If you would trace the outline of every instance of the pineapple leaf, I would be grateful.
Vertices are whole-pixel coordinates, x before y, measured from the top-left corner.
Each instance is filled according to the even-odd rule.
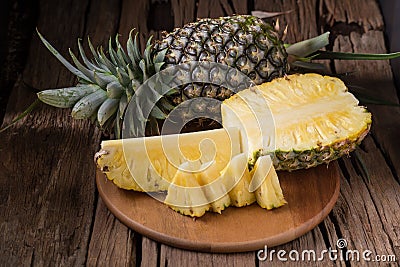
[[[116,66],[108,59],[104,53],[102,46],[101,48],[100,46],[99,57],[103,65],[105,65],[110,71],[113,75],[116,75]]]
[[[164,113],[159,107],[155,106],[154,107],[150,114],[152,117],[158,119],[163,120],[167,118],[167,114]]]
[[[163,49],[154,56],[153,61],[155,63],[164,63],[165,56],[168,49]]]
[[[329,36],[330,32],[326,32],[326,33],[320,35],[316,37],[309,39],[290,45],[287,46],[286,51],[289,54],[298,57],[306,57],[319,50],[329,44]]]
[[[10,124],[6,126],[1,129],[0,128],[0,133],[4,132],[5,131],[14,125],[20,120],[22,119],[30,113],[40,102],[39,98],[38,100],[37,98],[27,109],[12,120]]]
[[[36,29],[39,36],[41,40],[46,47],[62,64],[71,72],[78,77],[84,80],[89,81],[91,80],[84,74],[67,61],[54,47],[42,36],[40,32]]]
[[[170,111],[174,109],[175,107],[171,104],[170,104],[164,97],[160,99],[159,102],[160,104],[165,110]]]
[[[132,30],[129,35],[129,38],[127,44],[128,57],[130,58],[132,65],[132,69],[134,73],[136,78],[137,78],[142,75],[138,75],[137,73],[141,73],[139,66],[139,61],[140,63],[141,58],[140,54],[139,49],[137,46],[137,34],[139,33],[136,33],[135,38],[135,42],[132,41]]]
[[[123,119],[123,117],[125,112],[126,106],[127,108],[128,102],[127,95],[125,94],[123,94],[120,99],[119,106],[119,111],[118,109],[119,115],[120,117],[118,118]]]
[[[91,71],[81,64],[74,54],[70,48],[69,51],[69,52],[72,59],[77,68],[86,76],[90,79],[91,82],[95,83],[96,81],[94,77],[94,73],[95,72]],[[102,87],[103,85],[98,84]]]
[[[122,95],[125,91],[125,88],[121,86],[121,85],[118,81],[115,81],[108,83],[106,88],[107,92],[108,99],[109,98],[116,99],[120,99]]]
[[[291,66],[296,67],[302,68],[310,70],[324,70],[326,69],[325,65],[324,65],[320,63],[311,62],[301,61],[295,61],[290,64]]]
[[[83,97],[100,89],[97,85],[91,84],[86,85],[81,85],[74,87],[63,88],[46,90],[37,93],[38,99],[47,104],[55,107],[62,108],[68,108],[73,107],[76,103],[78,101]]]
[[[129,58],[122,47],[122,46],[119,41],[119,34],[117,34],[115,40],[117,47],[117,54],[121,61],[127,62],[123,65],[128,65],[126,64],[130,63],[130,59]]]
[[[109,40],[108,49],[110,57],[111,62],[116,66],[118,66],[117,55],[116,55],[114,50],[112,46],[112,40],[110,36]]]
[[[96,66],[91,62],[90,62],[86,56],[86,55],[82,46],[81,41],[82,40],[78,39],[78,48],[82,59],[86,66],[90,69],[99,71],[103,71],[102,69]]]
[[[117,111],[117,112],[114,128],[115,136],[116,134],[116,139],[120,139],[121,137],[121,125],[120,121],[122,118],[121,113],[119,108]]]
[[[88,42],[89,48],[93,56],[95,61],[99,64],[99,57],[95,49],[90,40],[89,35],[88,37]]]
[[[274,17],[286,14],[288,14],[294,11],[295,10],[291,10],[279,12],[268,12],[256,10],[251,12],[251,15],[257,17],[261,19]]]
[[[144,59],[143,59],[139,62],[139,66],[142,71],[143,75],[143,82],[147,80],[148,76],[147,75],[147,71],[146,64]]]
[[[374,54],[352,53],[341,52],[325,51],[317,51],[319,52],[315,55],[314,59],[330,59],[351,60],[379,60],[394,59],[400,57],[400,52],[391,53],[385,54]]]
[[[159,63],[155,63],[154,65],[155,71],[156,73],[160,72],[160,71],[162,67],[165,63],[166,62],[161,62]]]
[[[152,71],[153,63],[151,59],[151,51],[153,46],[152,46],[151,42],[152,36],[148,39],[144,53],[144,59],[146,64],[147,70],[150,74]]]
[[[130,79],[128,75],[122,68],[117,67],[116,69],[117,71],[117,76],[120,84],[125,85],[123,86],[127,86],[130,82]]]

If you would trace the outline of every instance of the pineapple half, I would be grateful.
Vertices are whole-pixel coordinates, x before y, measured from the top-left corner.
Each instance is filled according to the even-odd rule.
[[[248,156],[250,166],[253,166],[258,158],[263,155],[270,155],[276,170],[285,170],[290,171],[298,169],[314,167],[322,163],[327,163],[353,151],[368,133],[371,123],[371,114],[363,107],[358,105],[359,101],[348,91],[344,83],[337,78],[315,74],[294,74],[251,88],[242,91],[223,102],[221,106],[223,127],[238,127],[241,132],[241,145],[244,151]]]

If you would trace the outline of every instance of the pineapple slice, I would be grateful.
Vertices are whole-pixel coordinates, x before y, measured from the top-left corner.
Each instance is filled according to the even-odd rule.
[[[217,167],[219,166],[213,162],[206,162],[201,167],[201,171],[197,174],[203,188],[203,190],[208,200],[211,204],[211,208],[213,212],[221,213],[221,211],[230,206],[231,200],[228,194],[228,190],[226,186],[222,177],[221,172]]]
[[[167,190],[179,167],[184,162],[197,160],[201,163],[212,162],[216,171],[220,172],[228,165],[232,157],[241,152],[239,130],[236,128],[226,128],[214,130],[182,134],[137,138],[103,141],[101,145],[101,150],[96,154],[95,159],[98,166],[106,175],[108,179],[113,181],[119,188],[150,192]]]
[[[342,81],[334,77],[322,76],[318,74],[297,74],[276,79],[271,82],[241,91],[221,104],[222,120],[223,127],[239,127],[242,135],[241,143],[243,150],[249,156],[249,165],[254,165],[258,157],[262,155],[271,155],[276,170],[293,170],[313,167],[322,163],[327,163],[351,152],[359,144],[369,131],[371,120],[371,115],[364,107],[358,106],[358,101],[347,89]]]
[[[261,207],[269,210],[275,208],[277,208],[287,203],[284,198],[283,193],[281,187],[279,183],[278,177],[273,165],[272,161],[269,155],[264,156],[260,156],[257,160],[255,164],[254,168],[251,172],[252,176],[251,186],[249,187],[255,189],[255,195],[257,202]]]
[[[229,164],[229,166],[224,170],[223,175],[224,182],[226,187],[229,191],[229,196],[231,201],[231,205],[238,207],[241,207],[249,205],[255,202],[256,200],[254,193],[249,191],[249,187],[251,178],[248,168],[247,156],[244,152],[233,157]]]
[[[167,195],[164,203],[174,210],[184,215],[188,215],[194,217],[200,217],[204,215],[211,207],[208,200],[206,196],[195,172],[198,170],[198,166],[194,167],[190,162],[186,162],[181,164],[172,181],[168,189]]]

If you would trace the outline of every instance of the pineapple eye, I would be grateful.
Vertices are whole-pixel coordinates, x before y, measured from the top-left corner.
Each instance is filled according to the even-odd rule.
[[[238,30],[234,36],[234,39],[240,44],[245,45],[247,43],[246,36],[243,30]]]
[[[269,75],[269,69],[267,60],[263,59],[264,60],[261,60],[257,67],[256,66],[257,71],[262,78],[267,79]]]
[[[259,34],[256,38],[255,42],[258,47],[263,50],[267,49],[268,47],[268,42],[266,38],[263,34]]]
[[[255,45],[250,45],[246,50],[246,54],[249,59],[254,63],[260,62],[259,61],[259,59],[260,53]]]
[[[212,37],[211,37],[214,42],[222,44],[223,43],[223,39],[221,35],[219,34],[213,34]]]
[[[222,64],[226,64],[226,53],[224,52],[220,52],[217,56],[216,58],[217,62]]]

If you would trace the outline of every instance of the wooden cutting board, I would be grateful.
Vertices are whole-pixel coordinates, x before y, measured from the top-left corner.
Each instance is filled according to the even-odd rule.
[[[331,211],[338,197],[340,188],[340,175],[336,161],[328,166],[324,165],[307,170],[302,170],[291,172],[278,172],[281,185],[288,204],[280,208],[268,211],[261,208],[256,204],[242,208],[229,207],[220,214],[208,212],[203,217],[195,219],[179,214],[145,193],[134,192],[118,188],[99,171],[97,171],[96,180],[100,195],[111,212],[126,225],[135,231],[154,240],[180,248],[206,252],[241,252],[262,249],[266,245],[270,247],[282,244],[295,239],[306,233],[318,225]]]

